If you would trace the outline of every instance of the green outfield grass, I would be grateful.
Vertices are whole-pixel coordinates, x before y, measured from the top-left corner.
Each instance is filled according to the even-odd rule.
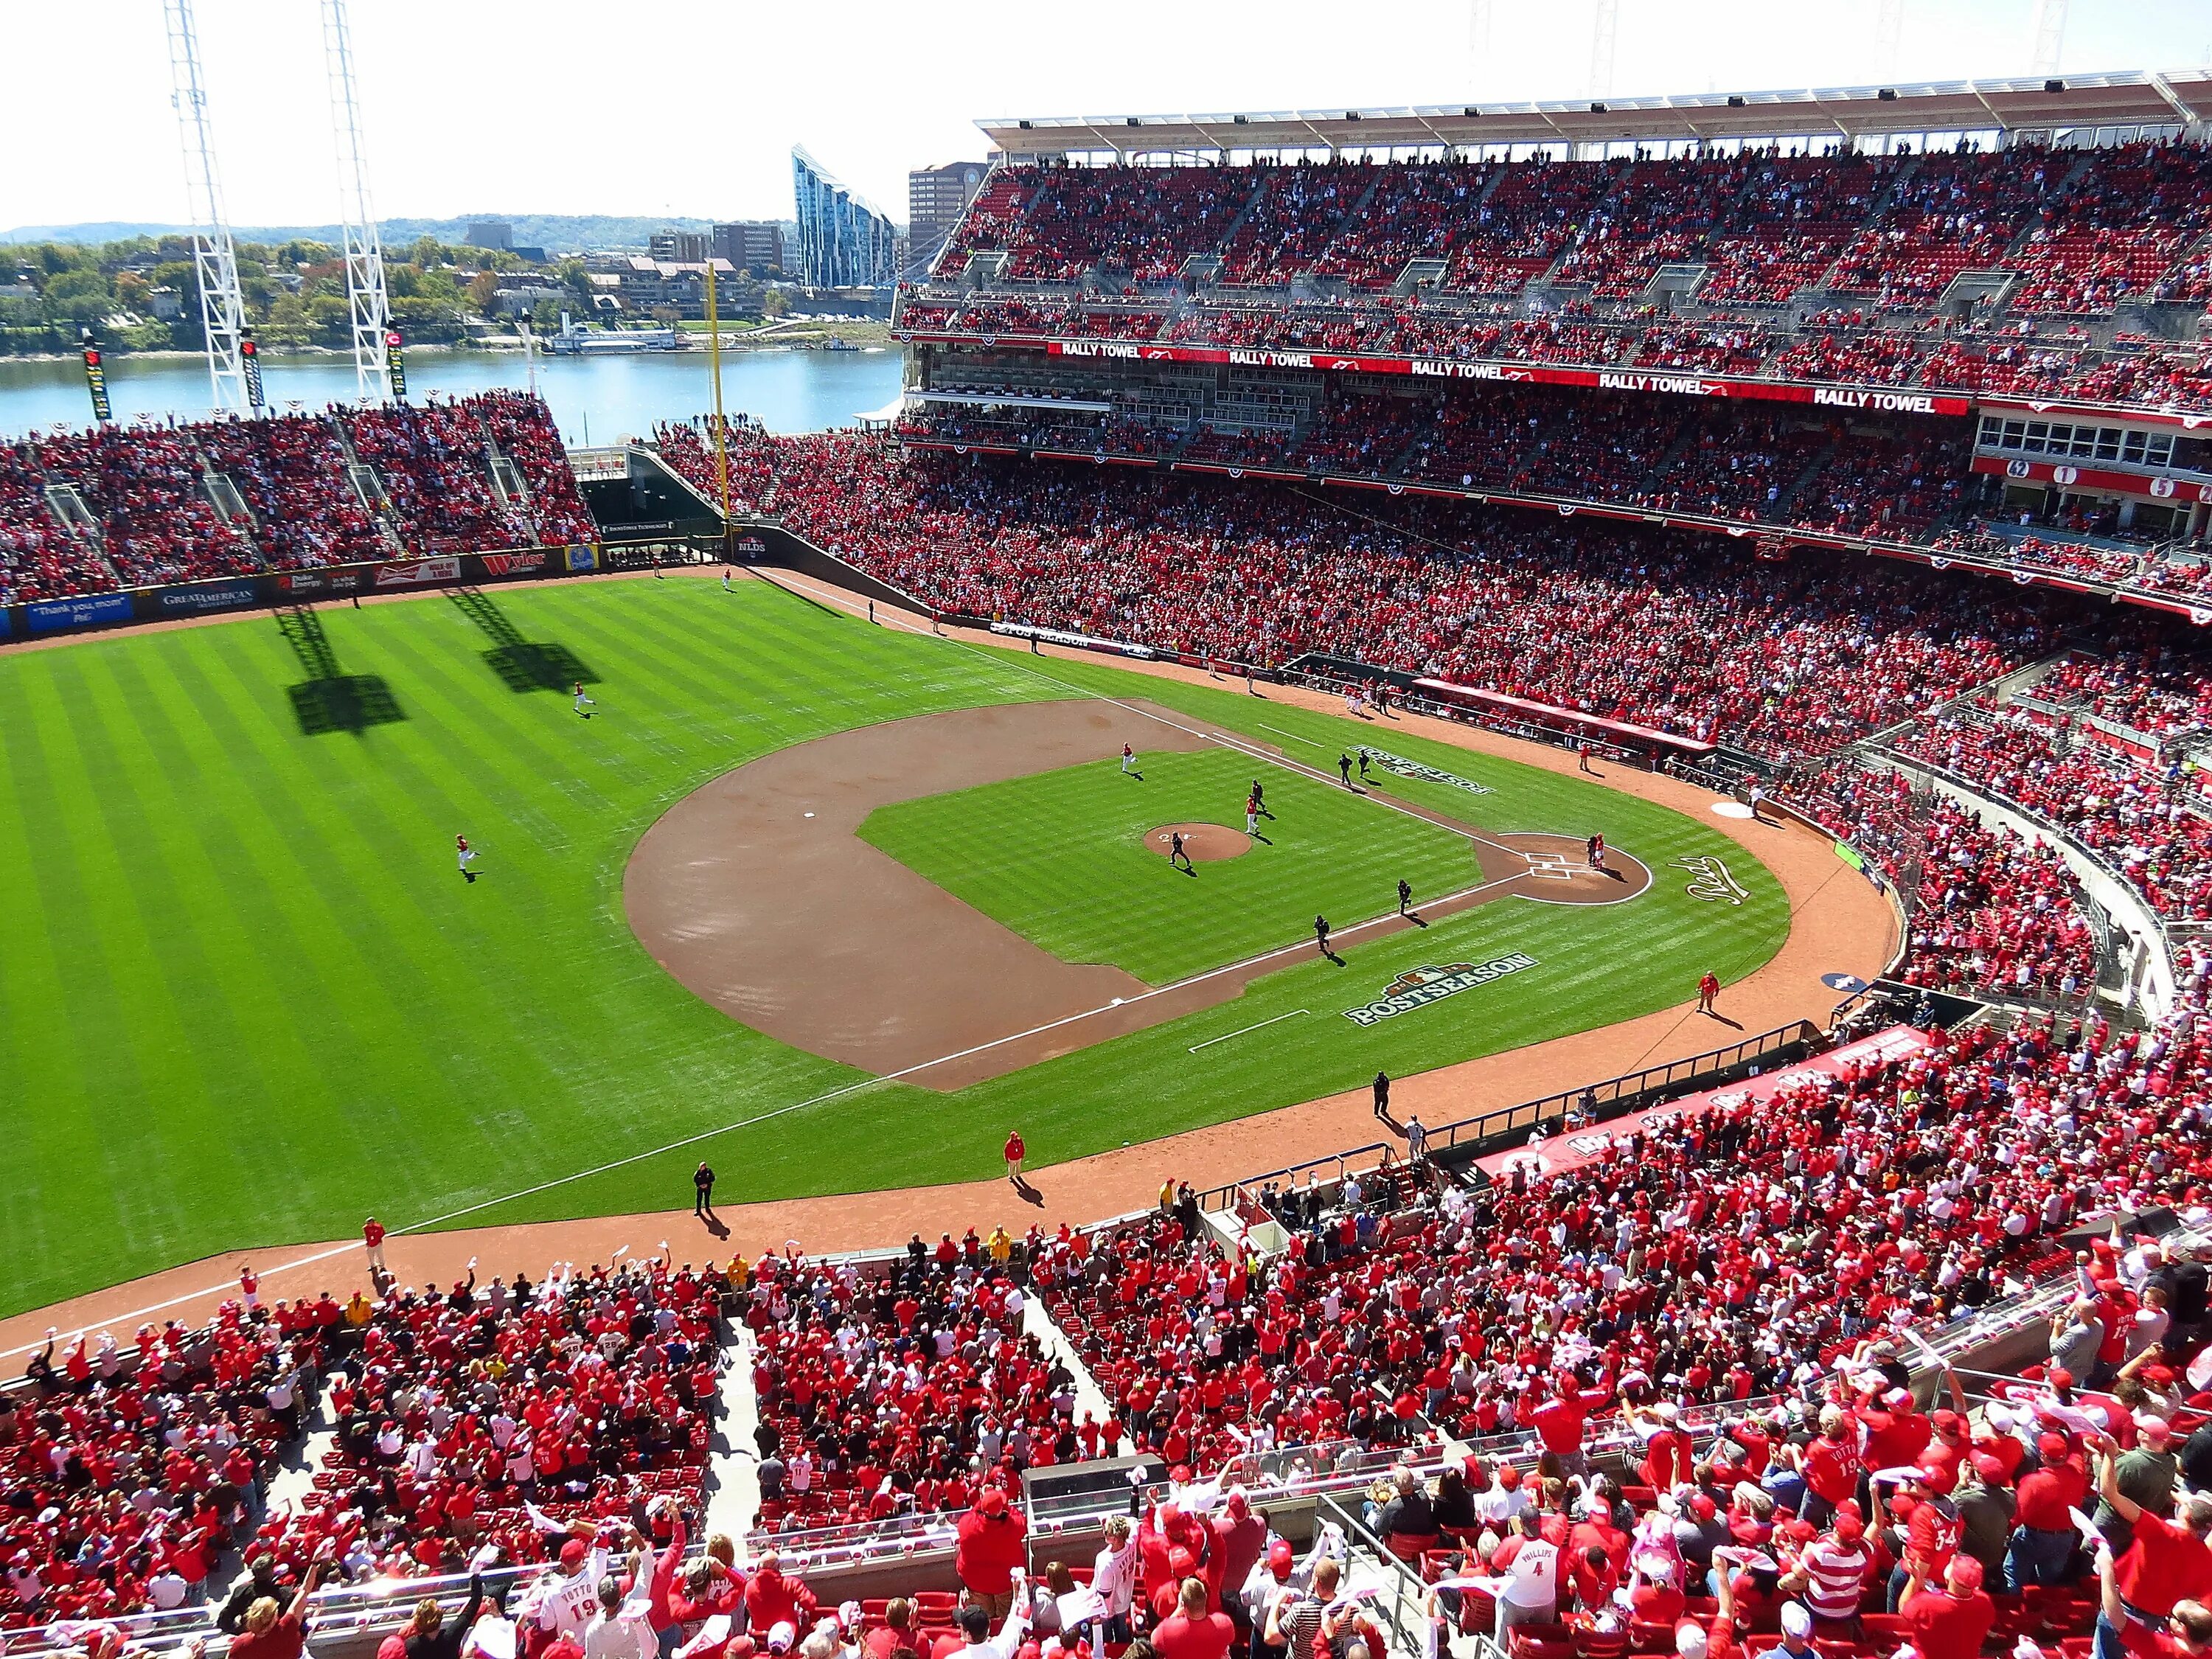
[[[0,1196],[0,1312],[12,1312],[221,1249],[348,1236],[372,1210],[390,1225],[472,1224],[684,1206],[697,1158],[715,1160],[729,1200],[904,1186],[988,1174],[1009,1123],[1018,1122],[1039,1164],[1277,1106],[1322,1092],[1624,1018],[1683,1000],[1703,969],[1735,979],[1770,957],[1787,932],[1786,905],[1772,878],[1704,824],[1581,782],[1234,692],[874,629],[761,585],[653,580],[551,586],[111,638],[0,656],[1,1131],[11,1152]],[[1142,697],[1325,763],[1364,736],[1492,791],[1394,781],[1392,790],[1489,828],[1602,831],[1661,876],[1647,899],[1604,910],[1506,902],[1264,978],[1237,1001],[949,1097],[884,1085],[807,1105],[863,1079],[732,1023],[669,979],[629,933],[620,902],[623,864],[645,827],[698,784],[762,753],[827,732],[930,711],[1082,693]],[[1342,1017],[1406,968],[1526,949],[1540,967],[1364,1030]],[[1160,944],[1212,961],[1304,931],[1295,908],[1280,932],[1249,893],[1250,915],[1210,915],[1209,933]],[[1689,900],[1667,859],[1722,854],[1751,896],[1735,908]],[[465,885],[453,858],[456,832],[480,848],[483,880]],[[562,683],[587,678],[599,711],[579,720]],[[1298,1008],[1259,1037],[1194,1044]],[[1282,811],[1306,789],[1279,773],[1267,794]],[[1307,881],[1334,877],[1301,844]],[[1414,854],[1449,865],[1451,838]],[[1203,867],[1199,888],[1249,866]]]
[[[1164,823],[1210,823],[1242,827],[1243,803],[1256,768],[1249,754],[1218,750],[1142,753],[1139,777],[1126,776],[1113,759],[878,808],[861,827],[862,838],[1068,962],[1113,963],[1155,987],[1279,946],[1306,932],[1312,915],[1325,915],[1340,928],[1395,908],[1395,882],[1402,877],[1422,896],[1450,892],[1480,882],[1480,866],[1467,838],[1334,784],[1270,768],[1260,842],[1239,859],[1204,864],[1188,875],[1143,844],[1146,831]]]

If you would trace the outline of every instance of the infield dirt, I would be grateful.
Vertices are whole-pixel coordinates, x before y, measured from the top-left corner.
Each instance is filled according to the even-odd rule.
[[[1312,956],[1311,942],[1285,946],[1157,988],[1113,966],[1064,962],[860,838],[859,827],[877,807],[1115,757],[1126,743],[1148,750],[1199,750],[1212,744],[1177,715],[1151,705],[1079,698],[955,710],[836,733],[775,752],[726,774],[677,803],[638,842],[624,873],[624,907],[636,936],[672,975],[713,1006],[781,1042],[872,1073],[947,1092],[1230,1000],[1254,979]],[[1496,836],[1422,807],[1417,816],[1474,837],[1481,884],[1422,907],[1431,921],[1510,895],[1569,904],[1616,902],[1644,891],[1650,873],[1627,859],[1609,874],[1583,870],[1583,844],[1570,836]],[[1395,915],[1343,927],[1337,938],[1378,939],[1419,924]]]

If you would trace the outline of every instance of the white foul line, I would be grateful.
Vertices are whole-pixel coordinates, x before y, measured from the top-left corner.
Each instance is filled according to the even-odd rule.
[[[1315,739],[1288,732],[1264,722],[1254,722],[1261,727],[1310,745],[1326,748],[1326,745]]]
[[[1189,1053],[1195,1054],[1204,1048],[1234,1037],[1249,1033],[1288,1018],[1309,1013],[1310,1010],[1302,1009],[1290,1012],[1226,1034],[1206,1040],[1188,1048]]]

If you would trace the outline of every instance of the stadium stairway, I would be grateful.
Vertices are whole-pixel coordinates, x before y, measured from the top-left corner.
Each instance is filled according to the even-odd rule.
[[[1085,1414],[1103,1424],[1113,1415],[1103,1390],[1083,1362],[1068,1335],[1048,1313],[1042,1296],[1032,1292],[1024,1296],[1024,1329],[1036,1343],[1048,1359],[1065,1365],[1074,1380],[1074,1409],[1079,1423]],[[1135,1447],[1125,1436],[1111,1455],[1130,1455]]]
[[[757,1346],[753,1330],[741,1321],[732,1322],[727,1362],[719,1382],[720,1414],[707,1475],[704,1525],[708,1534],[724,1533],[736,1540],[742,1557],[761,1504],[755,1436],[760,1419],[754,1380]]]

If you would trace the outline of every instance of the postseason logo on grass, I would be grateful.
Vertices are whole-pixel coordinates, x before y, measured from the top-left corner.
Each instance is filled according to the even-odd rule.
[[[1379,999],[1359,1008],[1345,1011],[1346,1018],[1364,1027],[1490,982],[1504,975],[1539,965],[1534,958],[1518,951],[1477,964],[1461,963],[1412,969],[1390,983]]]
[[[1370,746],[1364,752],[1385,770],[1401,777],[1444,785],[1478,795],[1486,795],[1493,792],[1486,786]]]

